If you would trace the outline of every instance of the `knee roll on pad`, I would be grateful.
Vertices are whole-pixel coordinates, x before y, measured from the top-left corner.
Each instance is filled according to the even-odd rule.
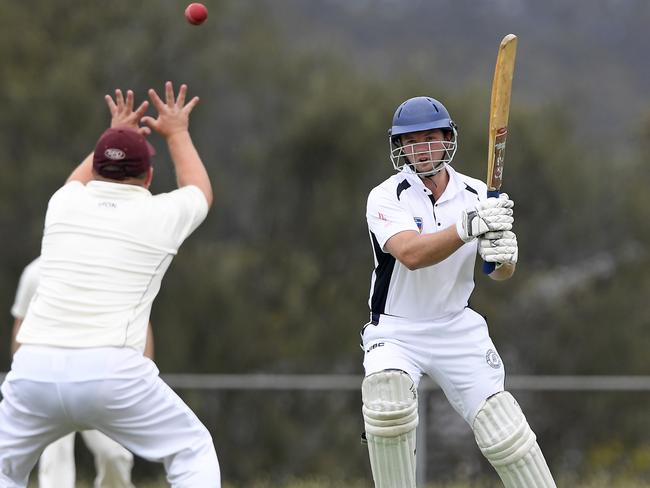
[[[362,384],[363,414],[366,425],[366,433],[384,437],[393,437],[412,430],[416,428],[418,423],[417,406],[417,394],[414,383],[408,374],[400,370],[384,370],[377,373],[372,374],[365,378]]]
[[[406,372],[399,370],[384,370],[366,377],[362,384],[363,414],[371,465],[376,488],[415,488],[415,434],[418,423],[417,400],[417,392],[414,382]]]
[[[548,488],[555,487],[554,481],[539,447],[535,436],[517,402],[509,392],[503,391],[489,398],[477,415],[473,424],[473,428],[477,444],[486,458],[496,470],[507,488]]]
[[[530,428],[519,406],[510,393],[503,391],[489,398],[474,420],[474,431],[479,447],[487,459],[494,465],[504,465],[516,462],[527,453],[536,441],[535,435]]]

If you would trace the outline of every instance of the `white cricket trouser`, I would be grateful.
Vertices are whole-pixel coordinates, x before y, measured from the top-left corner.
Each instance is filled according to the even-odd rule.
[[[134,349],[124,348],[103,348],[73,349],[24,345],[15,354],[11,370],[2,386],[3,399],[0,405],[0,485],[4,488],[22,488],[26,486],[29,474],[44,448],[53,441],[73,431],[93,429],[99,430],[134,453],[146,459],[164,464],[168,481],[173,488],[220,488],[220,469],[211,436],[193,412],[160,378],[153,362]]]
[[[488,397],[504,390],[505,370],[495,347],[489,336],[487,325],[483,316],[466,307],[462,312],[444,320],[430,321],[413,321],[401,318],[382,315],[376,325],[370,323],[365,326],[362,336],[364,351],[364,367],[366,376],[385,369],[400,369],[409,374],[417,386],[423,374],[430,376],[442,389],[453,408],[471,425],[478,411]]]

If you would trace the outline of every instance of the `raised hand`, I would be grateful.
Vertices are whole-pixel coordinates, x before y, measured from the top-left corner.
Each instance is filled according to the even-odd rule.
[[[134,104],[134,95],[132,90],[127,90],[126,99],[120,89],[115,89],[115,101],[109,94],[105,95],[105,99],[111,115],[111,128],[120,127],[128,127],[136,130],[143,135],[148,135],[151,131],[149,127],[144,126],[140,126],[141,120],[149,105],[149,101],[143,101],[135,111],[133,110]]]
[[[172,83],[169,81],[165,83],[165,100],[164,102],[152,88],[148,93],[151,101],[154,107],[158,112],[158,117],[154,119],[153,117],[147,116],[142,118],[142,122],[166,138],[178,133],[187,132],[189,128],[189,116],[194,107],[198,104],[199,98],[195,96],[189,102],[185,103],[187,91],[187,85],[182,84],[178,92],[178,96],[175,97]]]

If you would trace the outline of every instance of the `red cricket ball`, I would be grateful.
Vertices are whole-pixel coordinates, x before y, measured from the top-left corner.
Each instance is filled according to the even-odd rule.
[[[208,17],[208,9],[201,3],[190,3],[185,10],[185,16],[188,22],[194,25],[199,25],[203,23]]]

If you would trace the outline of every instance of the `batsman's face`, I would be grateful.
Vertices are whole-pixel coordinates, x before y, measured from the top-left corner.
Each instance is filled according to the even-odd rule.
[[[422,131],[405,134],[401,136],[402,150],[406,156],[410,164],[414,165],[417,172],[430,172],[439,162],[447,157],[446,153],[448,141],[443,131],[439,129],[434,130]]]

